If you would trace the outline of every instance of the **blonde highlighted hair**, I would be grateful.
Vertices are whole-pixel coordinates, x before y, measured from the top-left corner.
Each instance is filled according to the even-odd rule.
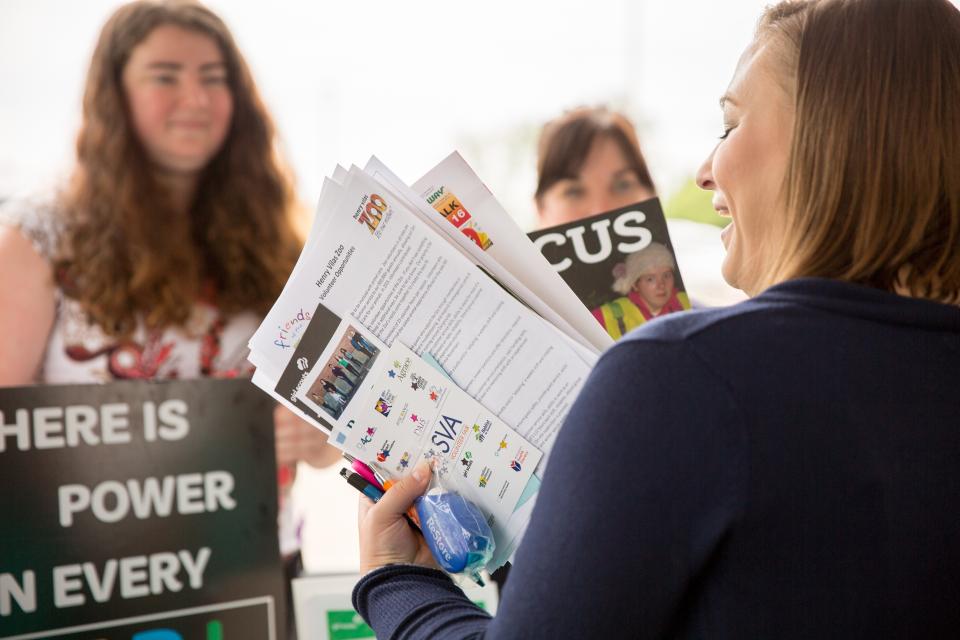
[[[756,44],[770,46],[797,109],[784,191],[787,213],[784,245],[766,280],[768,284],[799,276],[829,277],[947,302],[960,302],[960,11],[947,0],[787,0],[767,9],[758,26]]]

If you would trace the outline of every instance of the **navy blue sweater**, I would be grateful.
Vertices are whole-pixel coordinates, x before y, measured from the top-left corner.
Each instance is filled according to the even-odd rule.
[[[600,359],[558,436],[531,521],[494,619],[472,606],[442,573],[405,566],[389,566],[364,577],[354,590],[354,605],[381,638],[507,637],[512,638],[903,638],[960,636],[960,308],[907,298],[869,288],[816,278],[779,284],[754,299],[729,308],[677,314],[649,323],[619,342]]]

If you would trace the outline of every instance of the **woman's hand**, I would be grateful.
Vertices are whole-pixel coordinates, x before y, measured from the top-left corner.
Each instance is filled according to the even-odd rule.
[[[274,410],[275,443],[277,463],[278,467],[291,466],[302,460],[316,468],[323,468],[335,463],[341,458],[341,452],[327,443],[327,435],[321,430],[304,421],[291,411],[281,405],[277,405]]]
[[[376,504],[364,496],[360,497],[359,514],[360,566],[362,574],[389,564],[405,563],[437,568],[436,564],[424,539],[410,524],[404,515],[413,504],[414,500],[425,492],[428,486],[431,472],[428,462],[421,462],[412,473],[390,488]]]

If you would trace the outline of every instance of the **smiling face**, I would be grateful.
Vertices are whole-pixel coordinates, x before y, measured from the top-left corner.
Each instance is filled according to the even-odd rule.
[[[171,25],[164,25],[156,28],[133,49],[122,73],[122,82],[130,114],[132,127],[152,163],[164,172],[193,174],[203,169],[222,146],[230,126],[234,102],[227,81],[227,73],[222,53],[214,40],[205,34]]]
[[[725,134],[698,172],[697,181],[701,188],[713,191],[713,205],[719,214],[733,219],[721,235],[727,253],[722,269],[723,276],[729,284],[750,294],[757,293],[765,271],[771,267],[778,251],[786,215],[782,189],[788,163],[794,116],[792,102],[779,81],[770,44],[754,44],[743,53],[722,103]]]
[[[598,135],[592,143],[578,174],[558,181],[549,187],[537,201],[539,224],[542,228],[574,221],[651,198],[654,194],[642,184],[616,141],[607,135]]]

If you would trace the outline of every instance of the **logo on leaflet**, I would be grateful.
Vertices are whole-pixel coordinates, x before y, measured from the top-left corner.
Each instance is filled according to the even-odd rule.
[[[426,387],[428,382],[421,376],[415,373],[411,374],[411,375],[411,386],[414,391],[417,391]]]
[[[389,442],[385,442],[378,453],[377,453],[376,457],[379,462],[384,463],[390,455],[393,447],[396,441],[391,441]]]
[[[379,238],[382,232],[379,228],[384,219],[388,214],[388,203],[378,194],[372,193],[368,195],[364,195],[361,202],[354,215],[354,219],[361,225],[365,225],[370,234]]]
[[[480,488],[485,488],[489,481],[492,476],[492,471],[489,467],[485,467],[481,473],[479,477],[479,481],[478,483]]]
[[[484,441],[486,437],[492,426],[492,423],[490,419],[484,421],[483,425],[477,424],[473,424],[472,430],[477,441],[482,442]]]
[[[481,249],[485,251],[491,247],[493,243],[489,236],[480,228],[476,221],[466,209],[460,199],[445,186],[440,186],[424,194],[426,201],[442,216],[451,224],[458,229]]]
[[[389,416],[391,410],[395,399],[395,394],[388,390],[384,390],[381,394],[374,407],[375,411],[379,413],[385,417]]]
[[[521,471],[522,465],[528,457],[528,451],[521,447],[510,464],[510,468],[517,472]]]
[[[463,466],[463,477],[466,478],[473,464],[473,459],[472,452],[466,451],[460,462]]]

